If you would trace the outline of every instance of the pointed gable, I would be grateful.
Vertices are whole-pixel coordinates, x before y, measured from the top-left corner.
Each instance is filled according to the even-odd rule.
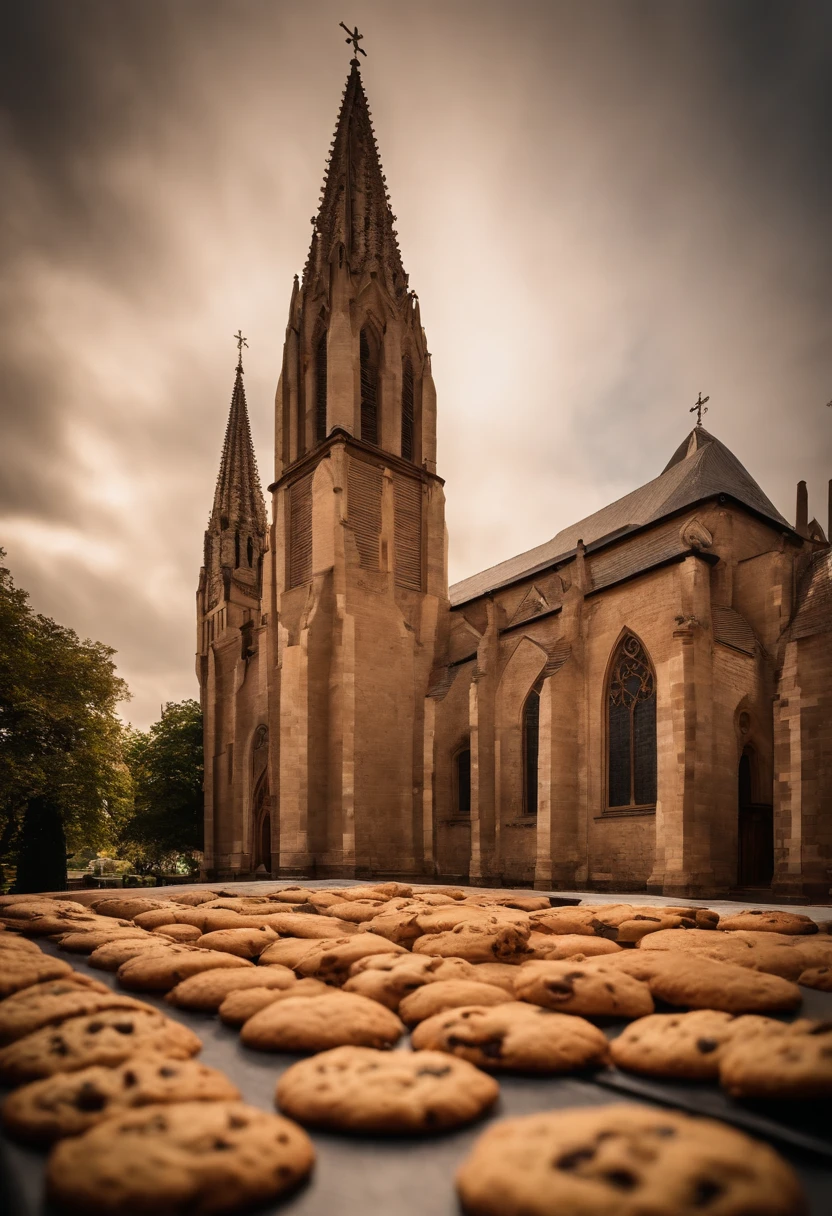
[[[242,366],[238,363],[209,526],[209,531],[218,532],[228,529],[247,531],[261,537],[265,536],[267,523],[265,507],[252,440],[244,388]]]

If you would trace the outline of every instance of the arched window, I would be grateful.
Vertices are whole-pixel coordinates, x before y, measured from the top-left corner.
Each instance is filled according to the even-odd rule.
[[[657,792],[656,704],[655,679],[649,659],[637,638],[629,634],[623,638],[616,651],[610,674],[607,701],[608,724],[608,808],[655,807]]]
[[[523,707],[522,728],[523,762],[523,814],[536,815],[538,808],[538,775],[540,696],[539,689],[535,688],[529,694]]]
[[[320,336],[315,347],[315,427],[316,441],[321,442],[326,438],[327,430],[327,334],[325,330]]]
[[[471,755],[470,748],[466,747],[459,751],[455,757],[455,787],[456,801],[455,814],[460,817],[469,817],[471,812]]]
[[[360,333],[360,377],[361,399],[361,440],[378,445],[378,362],[373,338],[364,327]]]
[[[410,357],[406,356],[403,361],[402,370],[401,439],[401,454],[404,460],[412,461],[414,457],[414,387],[413,366]]]

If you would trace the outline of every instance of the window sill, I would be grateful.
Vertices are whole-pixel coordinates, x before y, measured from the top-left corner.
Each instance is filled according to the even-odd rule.
[[[612,818],[628,818],[636,816],[655,816],[656,810],[655,806],[639,806],[641,807],[619,808],[610,808],[605,810],[599,815],[594,817],[596,821],[599,821]]]

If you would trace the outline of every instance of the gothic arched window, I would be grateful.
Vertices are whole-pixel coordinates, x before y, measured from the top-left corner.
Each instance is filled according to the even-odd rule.
[[[361,400],[361,439],[377,446],[378,442],[378,359],[374,339],[365,327],[361,329],[360,336],[360,378]]]
[[[457,752],[455,759],[455,814],[460,817],[469,817],[471,812],[471,752],[468,746]]]
[[[655,807],[657,792],[656,695],[655,679],[650,661],[641,644],[635,636],[627,634],[617,647],[611,669],[607,697],[608,731],[608,808]]]
[[[404,460],[412,461],[414,457],[414,385],[413,366],[410,357],[406,356],[403,361],[402,370],[401,434],[401,454]]]
[[[318,339],[315,350],[315,433],[317,442],[321,442],[326,438],[327,430],[327,334],[325,330]]]
[[[535,687],[529,694],[523,707],[522,726],[523,768],[523,814],[536,815],[538,808],[538,775],[540,696],[539,690]]]

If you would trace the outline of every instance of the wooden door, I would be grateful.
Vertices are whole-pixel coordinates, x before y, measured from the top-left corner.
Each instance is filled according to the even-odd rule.
[[[754,803],[752,799],[751,758],[745,752],[740,759],[738,778],[738,873],[737,880],[739,888],[752,888],[769,887],[772,881],[774,865],[773,832],[773,808],[769,805]]]

